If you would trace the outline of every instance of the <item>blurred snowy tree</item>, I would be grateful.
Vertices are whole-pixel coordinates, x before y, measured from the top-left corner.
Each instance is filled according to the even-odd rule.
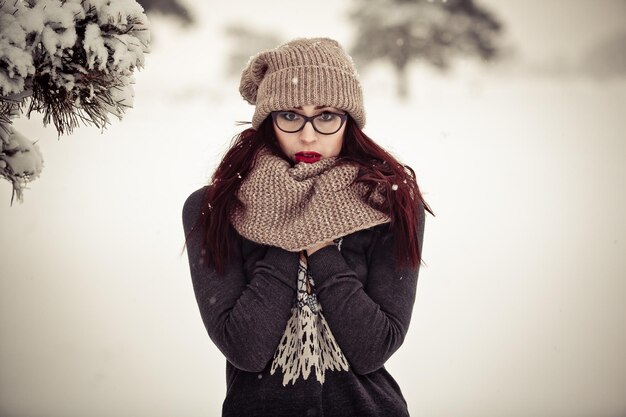
[[[194,19],[185,5],[181,4],[178,0],[138,0],[148,14],[156,13],[160,13],[164,15],[173,17],[186,24],[190,24],[194,23]]]
[[[408,76],[408,69],[413,62],[420,61],[432,65],[441,70],[449,69],[452,58],[456,56],[474,56],[486,61],[494,60],[498,55],[499,49],[496,41],[502,26],[491,13],[469,0],[353,0],[354,4],[348,17],[356,27],[355,42],[350,52],[360,67],[365,67],[378,60],[388,60],[396,70],[397,86],[397,93],[400,98],[405,98],[409,95]]]
[[[121,119],[125,110],[133,104],[133,72],[144,65],[144,53],[148,52],[150,37],[147,19],[141,6],[134,0],[0,0],[0,177],[12,182],[13,192],[11,202],[16,195],[21,202],[23,189],[26,184],[39,176],[44,162],[36,145],[14,129],[11,122],[27,106],[27,118],[33,111],[42,113],[44,126],[52,121],[59,135],[72,132],[81,122],[103,128],[109,123],[109,113]]]
[[[274,48],[281,42],[281,38],[274,33],[255,30],[243,24],[231,24],[225,28],[224,32],[231,41],[232,46],[230,50],[226,71],[228,76],[239,77],[249,59],[254,55],[264,50]]]
[[[611,78],[626,77],[626,32],[622,32],[614,35],[601,41],[590,50],[582,59],[581,65],[582,71],[598,78]]]

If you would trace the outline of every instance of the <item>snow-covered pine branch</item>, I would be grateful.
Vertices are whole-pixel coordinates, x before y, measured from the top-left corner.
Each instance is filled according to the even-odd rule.
[[[36,144],[17,131],[10,125],[5,125],[0,128],[0,139],[2,143],[2,149],[0,153],[0,174],[13,184],[13,193],[11,203],[16,195],[19,201],[22,199],[22,193],[27,183],[35,179],[40,175],[43,165],[43,159],[40,150]]]
[[[14,193],[21,200],[24,184],[38,176],[42,165],[41,155],[33,144],[25,145],[27,140],[11,127],[11,120],[27,107],[27,117],[34,111],[42,113],[44,125],[52,122],[59,134],[71,133],[81,122],[103,128],[108,124],[110,114],[121,119],[125,109],[133,105],[133,71],[144,66],[144,54],[149,51],[150,35],[148,21],[142,7],[134,0],[0,0],[0,176],[12,182]],[[23,159],[18,169],[14,155],[29,153],[29,158]],[[29,162],[32,166],[24,168]]]

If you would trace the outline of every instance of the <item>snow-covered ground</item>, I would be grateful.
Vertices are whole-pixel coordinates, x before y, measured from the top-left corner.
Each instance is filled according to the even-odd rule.
[[[411,328],[404,345],[386,365],[399,383],[414,416],[621,416],[626,414],[626,361],[626,261],[623,256],[626,233],[626,143],[622,126],[626,113],[626,81],[597,81],[573,76],[560,78],[493,73],[469,65],[445,78],[424,70],[413,75],[411,100],[402,104],[393,97],[393,80],[387,67],[380,66],[362,74],[369,121],[365,131],[414,168],[424,194],[437,216],[427,218],[424,259]],[[102,133],[87,127],[57,141],[54,129],[41,127],[40,119],[18,120],[16,127],[38,142],[46,161],[42,174],[24,194],[24,203],[9,207],[10,184],[0,183],[2,277],[0,288],[0,416],[92,417],[105,416],[218,416],[225,390],[225,361],[204,332],[191,287],[179,214],[187,194],[204,184],[231,137],[239,130],[234,121],[250,119],[253,109],[238,96],[236,80],[222,81],[203,53],[196,67],[183,65],[183,76],[174,77],[179,52],[170,46],[189,41],[191,34],[161,26],[145,70],[137,75],[135,107]]]

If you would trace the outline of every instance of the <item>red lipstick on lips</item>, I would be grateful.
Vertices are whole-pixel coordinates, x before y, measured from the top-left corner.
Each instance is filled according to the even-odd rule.
[[[296,162],[313,163],[318,162],[321,158],[321,154],[314,152],[306,151],[308,152],[299,152],[295,154],[295,156]]]

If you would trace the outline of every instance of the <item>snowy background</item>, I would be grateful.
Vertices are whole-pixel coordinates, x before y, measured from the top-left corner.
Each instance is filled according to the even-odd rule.
[[[361,71],[368,121],[365,131],[415,169],[421,189],[437,217],[427,217],[423,266],[410,331],[402,348],[386,364],[406,396],[412,415],[437,416],[617,417],[626,415],[626,249],[626,139],[622,125],[626,115],[626,75],[597,78],[579,64],[605,40],[626,32],[626,2],[619,0],[482,0],[506,24],[507,38],[515,48],[515,59],[488,69],[467,61],[446,75],[419,65],[411,71],[411,95],[405,103],[396,99],[391,69],[383,64]],[[225,360],[206,335],[192,293],[180,216],[186,195],[204,184],[233,136],[241,129],[234,121],[251,119],[253,109],[238,96],[238,81],[224,75],[229,44],[223,28],[234,21],[278,33],[281,37],[330,36],[349,46],[353,35],[345,17],[348,3],[324,0],[299,7],[274,0],[261,3],[237,0],[217,5],[190,5],[197,25],[188,27],[164,17],[152,17],[153,44],[144,69],[136,75],[134,108],[103,132],[86,126],[59,140],[53,127],[43,128],[38,118],[16,120],[18,130],[37,140],[46,162],[41,176],[24,192],[24,203],[10,206],[11,185],[0,181],[0,417],[218,416],[225,393]]]

